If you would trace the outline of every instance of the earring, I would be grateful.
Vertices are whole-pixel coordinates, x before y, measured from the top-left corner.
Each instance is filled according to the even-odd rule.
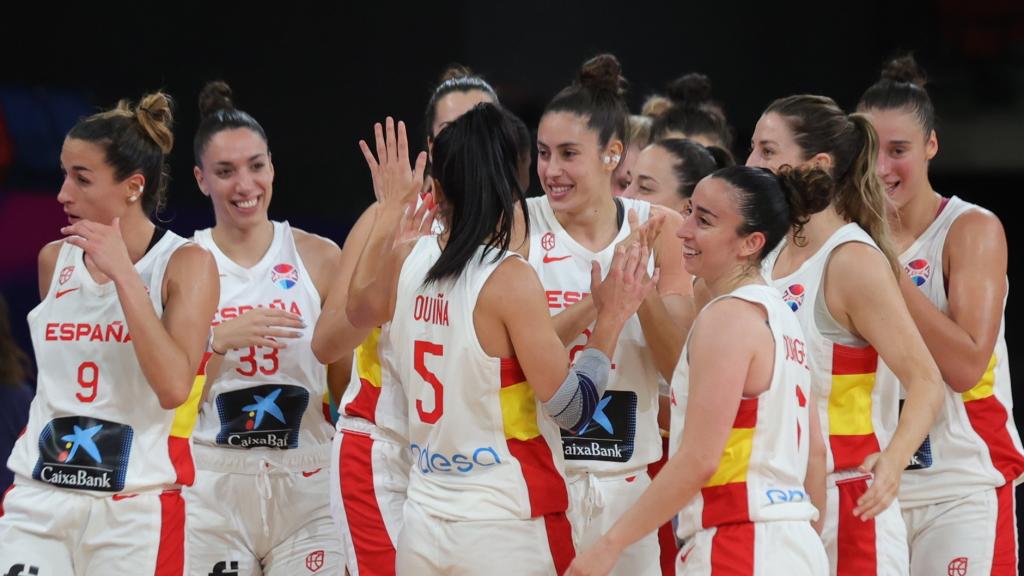
[[[138,199],[138,195],[134,195],[134,194],[129,197],[129,201],[132,202],[136,202]]]
[[[613,156],[612,155],[612,160],[614,163],[618,163],[621,159],[621,156],[617,154]]]
[[[606,164],[610,164],[612,160],[611,156],[607,155],[606,154],[603,158],[604,163]]]

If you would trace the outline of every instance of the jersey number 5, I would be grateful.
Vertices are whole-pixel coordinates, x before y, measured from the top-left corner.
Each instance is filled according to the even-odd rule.
[[[433,408],[429,411],[424,410],[423,399],[417,399],[416,406],[421,421],[430,424],[436,423],[443,414],[443,386],[435,374],[426,368],[424,355],[443,356],[443,346],[438,344],[424,341],[414,341],[414,368],[421,378],[432,387],[434,394]]]

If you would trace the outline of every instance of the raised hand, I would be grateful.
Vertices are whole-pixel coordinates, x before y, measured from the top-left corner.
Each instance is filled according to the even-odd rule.
[[[83,249],[101,273],[116,281],[119,275],[134,272],[134,265],[131,261],[120,227],[120,218],[114,218],[110,226],[87,220],[80,220],[70,225],[61,228],[61,232],[67,236],[66,242]]]
[[[426,164],[426,152],[419,152],[414,167],[410,167],[408,138],[404,122],[398,122],[397,130],[393,119],[388,116],[383,126],[378,122],[374,126],[376,158],[365,140],[359,140],[359,145],[370,170],[375,196],[382,207],[389,208],[401,207],[411,203],[422,188]]]
[[[608,273],[602,282],[600,263],[592,261],[591,280],[591,292],[599,316],[609,314],[623,322],[635,313],[643,301],[656,285],[660,272],[655,270],[653,277],[647,274],[647,267],[650,257],[650,249],[639,242],[627,246],[618,245]]]

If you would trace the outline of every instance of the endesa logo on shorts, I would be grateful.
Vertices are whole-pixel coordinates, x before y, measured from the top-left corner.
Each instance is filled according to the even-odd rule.
[[[104,420],[80,416],[73,416],[54,419],[44,428],[39,440],[40,457],[33,472],[33,479],[61,487],[110,492],[120,492],[124,487],[133,432],[130,426]]]
[[[774,487],[766,490],[765,495],[768,505],[797,502],[802,502],[809,501],[809,495],[801,488],[782,488]]]
[[[468,474],[481,469],[501,464],[502,462],[498,453],[493,447],[485,446],[468,449],[464,451],[447,454],[431,450],[429,445],[423,446],[413,443],[410,448],[416,467],[421,474],[439,473]]]
[[[269,384],[219,394],[215,402],[221,422],[221,429],[216,438],[218,444],[240,449],[263,448],[294,449],[298,447],[301,419],[309,401],[309,391],[300,386]]]
[[[625,391],[606,391],[600,401],[590,422],[577,434],[562,430],[564,458],[568,460],[592,460],[618,462],[627,462],[633,454],[636,426],[637,395],[633,392]]]

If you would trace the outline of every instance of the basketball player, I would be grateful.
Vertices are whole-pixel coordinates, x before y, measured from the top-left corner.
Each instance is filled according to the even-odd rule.
[[[878,146],[876,133],[862,114],[845,115],[829,97],[802,95],[775,100],[758,120],[747,165],[779,170],[783,166],[816,166],[828,171],[835,181],[830,193],[812,199],[815,203],[805,211],[812,216],[798,234],[796,230],[764,262],[765,275],[799,317],[807,339],[814,396],[828,451],[828,497],[823,535],[833,574],[907,574],[906,531],[895,500],[901,472],[923,440],[942,402],[939,373],[908,313],[896,283],[896,267],[885,220],[885,192],[875,174]],[[907,398],[902,414],[898,414],[899,388],[875,380],[879,355],[902,378]]]
[[[882,73],[882,78],[863,94],[858,109],[866,114],[880,136],[878,173],[895,208],[888,216],[901,267],[900,288],[912,316],[945,380],[943,408],[923,445],[902,476],[899,497],[907,527],[912,574],[1018,574],[1014,490],[1024,471],[1024,455],[1013,416],[1005,327],[1007,244],[1003,227],[994,214],[958,198],[941,196],[931,188],[927,167],[938,151],[934,109],[924,85],[924,74],[911,56],[891,60]],[[891,384],[892,372],[882,368],[878,378]]]
[[[200,190],[211,199],[216,221],[215,227],[196,231],[194,241],[214,254],[221,277],[221,298],[213,323],[207,391],[202,403],[194,440],[198,482],[185,492],[189,507],[189,564],[195,573],[215,573],[219,564],[227,571],[250,575],[312,571],[343,574],[342,539],[329,515],[329,471],[333,426],[325,416],[328,372],[313,355],[309,342],[323,302],[329,295],[341,254],[334,242],[268,219],[267,213],[273,194],[274,169],[264,128],[251,116],[233,105],[231,89],[224,81],[206,84],[199,99],[201,121],[194,140],[195,177]]]
[[[827,570],[825,549],[810,523],[824,503],[824,447],[814,410],[809,406],[810,378],[802,329],[777,290],[768,286],[760,273],[759,263],[782,239],[790,228],[804,221],[805,198],[830,180],[822,171],[787,172],[778,178],[763,168],[734,167],[721,170],[697,184],[681,235],[686,269],[704,280],[714,298],[698,315],[672,382],[672,457],[639,501],[592,548],[578,556],[568,573],[576,576],[608,574],[623,549],[679,510],[679,536],[686,541],[676,566],[676,574],[721,574],[725,573],[819,575]]]
[[[197,378],[219,293],[216,265],[209,253],[149,220],[162,205],[166,190],[165,160],[173,144],[171,100],[160,92],[144,96],[136,106],[122,100],[116,108],[81,119],[68,133],[59,158],[65,175],[58,198],[70,223],[60,230],[67,238],[47,244],[39,254],[40,304],[28,315],[39,374],[29,422],[8,463],[16,482],[6,495],[0,517],[0,572],[7,574],[71,575],[143,574],[184,575],[185,506],[179,488],[194,481],[190,438],[204,379]]]

